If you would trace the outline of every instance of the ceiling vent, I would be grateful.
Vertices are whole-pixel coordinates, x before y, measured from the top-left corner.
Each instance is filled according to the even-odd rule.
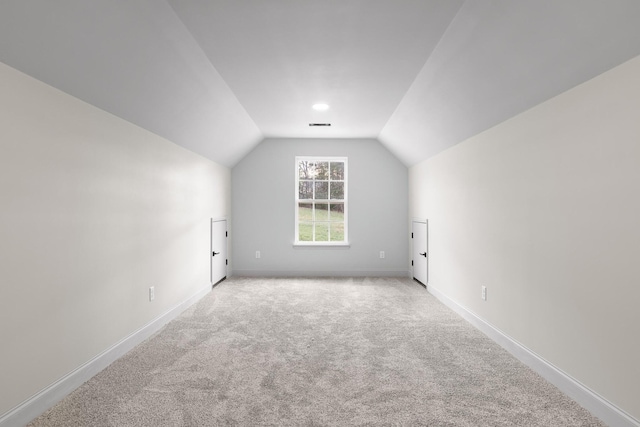
[[[312,127],[327,127],[331,126],[331,123],[309,123],[309,126]]]

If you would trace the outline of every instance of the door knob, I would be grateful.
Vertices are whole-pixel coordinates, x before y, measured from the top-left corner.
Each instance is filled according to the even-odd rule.
[[[212,254],[212,256],[214,256],[220,254],[220,252],[215,252],[215,250]]]
[[[426,252],[422,253],[419,253],[419,255],[426,257],[427,256]]]

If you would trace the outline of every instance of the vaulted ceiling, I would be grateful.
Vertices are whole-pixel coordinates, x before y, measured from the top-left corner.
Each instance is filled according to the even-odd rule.
[[[265,138],[376,138],[408,166],[417,163],[640,54],[640,3],[636,0],[140,0],[7,0],[0,2],[0,61],[44,82],[226,166],[232,166]],[[310,107],[319,101],[330,105],[329,111],[317,112]],[[332,123],[330,127],[309,127],[312,122]]]

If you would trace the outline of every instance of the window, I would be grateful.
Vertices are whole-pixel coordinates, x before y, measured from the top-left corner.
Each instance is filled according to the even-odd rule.
[[[295,244],[323,245],[344,245],[348,244],[347,209],[347,157],[296,157],[296,185],[295,192],[296,196],[295,215]]]

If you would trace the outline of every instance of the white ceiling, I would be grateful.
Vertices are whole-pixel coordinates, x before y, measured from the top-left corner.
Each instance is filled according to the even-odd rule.
[[[161,0],[5,0],[0,3],[0,61],[109,112],[229,167],[235,164],[265,137],[352,137],[377,138],[407,165],[412,165],[640,54],[640,2],[636,0]],[[315,102],[327,102],[331,107],[328,112],[318,113],[310,108]],[[331,127],[311,128],[309,122],[331,122]]]

